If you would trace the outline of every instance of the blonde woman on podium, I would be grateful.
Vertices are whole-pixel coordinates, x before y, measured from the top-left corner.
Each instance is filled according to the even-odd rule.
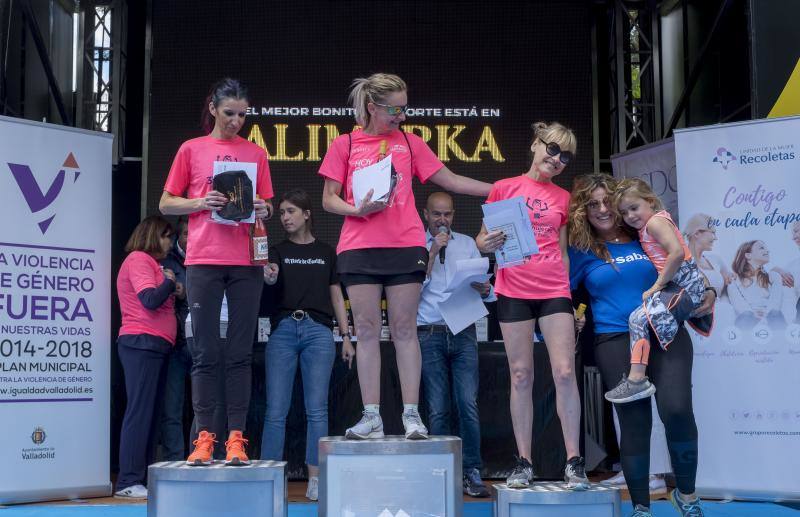
[[[537,122],[531,126],[534,132],[530,149],[532,158],[529,170],[523,174],[495,182],[487,203],[523,196],[526,201],[528,214],[540,251],[523,264],[498,270],[495,288],[498,296],[497,309],[511,376],[510,410],[518,454],[516,465],[506,481],[510,488],[524,488],[532,482],[534,475],[531,460],[533,415],[532,393],[533,381],[533,332],[537,321],[549,354],[556,394],[556,409],[560,419],[567,457],[564,474],[569,489],[584,490],[590,486],[585,473],[585,459],[580,455],[581,407],[575,372],[575,329],[568,271],[567,238],[568,192],[554,183],[552,179],[562,173],[575,156],[577,141],[573,132],[558,122]],[[476,240],[479,249],[487,253],[496,251],[504,241],[501,231],[488,232],[483,226]]]
[[[389,325],[396,352],[404,410],[402,418],[406,439],[425,439],[429,434],[419,415],[418,404],[421,373],[421,354],[416,329],[416,318],[422,284],[426,276],[428,256],[424,227],[416,208],[412,188],[413,177],[423,182],[431,181],[448,190],[463,194],[486,196],[492,188],[489,184],[455,174],[446,167],[420,137],[402,131],[408,100],[406,83],[397,75],[378,73],[354,80],[349,97],[361,128],[333,140],[319,170],[324,182],[322,205],[326,211],[345,217],[337,249],[337,271],[351,303],[358,340],[357,369],[364,411],[361,420],[345,432],[348,439],[378,438],[384,435],[380,411],[380,381],[381,361],[379,343],[381,321],[380,296],[385,289],[388,306]],[[391,156],[393,190],[386,198],[373,199],[371,190],[363,199],[353,198],[354,173]]]

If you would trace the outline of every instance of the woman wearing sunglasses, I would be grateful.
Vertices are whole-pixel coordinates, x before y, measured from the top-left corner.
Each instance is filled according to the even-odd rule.
[[[492,185],[454,174],[443,164],[421,138],[401,131],[407,104],[407,85],[396,75],[378,73],[354,80],[350,95],[357,121],[363,128],[333,140],[318,173],[325,178],[322,203],[325,210],[345,217],[337,249],[337,270],[351,302],[358,339],[357,368],[364,410],[362,420],[346,431],[346,438],[361,439],[383,437],[383,425],[379,412],[381,362],[379,344],[381,322],[380,299],[385,288],[388,305],[389,326],[396,351],[404,410],[402,417],[406,439],[427,439],[428,431],[419,417],[418,406],[421,360],[416,330],[416,317],[422,284],[426,276],[428,257],[424,228],[416,209],[412,188],[413,176],[425,183],[429,179],[441,187],[458,193],[482,196],[489,194]],[[392,157],[392,165],[396,172],[391,200],[373,199],[371,190],[362,200],[353,198],[353,173],[375,163],[385,155]]]
[[[488,198],[489,203],[520,196],[525,198],[539,251],[524,264],[498,270],[495,287],[498,297],[498,314],[511,374],[510,410],[518,453],[517,464],[507,480],[508,487],[522,488],[529,485],[534,476],[531,462],[533,406],[532,401],[533,371],[533,332],[537,319],[547,347],[556,390],[556,402],[568,459],[565,469],[565,479],[570,489],[588,489],[584,460],[580,455],[579,445],[581,408],[574,367],[575,331],[568,272],[567,239],[567,219],[570,194],[551,181],[573,160],[576,147],[576,138],[571,130],[556,122],[550,123],[538,122],[532,125],[534,136],[531,146],[532,160],[529,170],[525,174],[496,182]],[[496,251],[505,242],[501,231],[487,232],[484,225],[476,239],[479,249],[487,253]]]

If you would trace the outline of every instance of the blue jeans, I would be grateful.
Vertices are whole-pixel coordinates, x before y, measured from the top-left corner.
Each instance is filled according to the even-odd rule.
[[[318,440],[328,434],[328,398],[330,378],[336,352],[332,331],[327,327],[307,317],[297,321],[288,316],[280,321],[269,337],[265,350],[266,390],[266,413],[262,439],[261,458],[265,460],[279,460],[283,459],[286,419],[290,406],[295,376],[299,359],[303,388],[305,409],[307,421],[306,448],[306,464],[318,467]]]
[[[475,326],[473,325],[454,335],[444,326],[426,330],[418,329],[418,337],[421,349],[422,363],[422,380],[425,400],[429,411],[429,427],[431,435],[451,435],[451,378],[452,376],[452,390],[459,421],[459,435],[462,439],[463,469],[481,468],[480,443],[480,424],[477,403],[477,397],[479,381],[477,340]]]
[[[160,430],[162,450],[162,460],[167,461],[178,461],[186,458],[186,447],[183,421],[186,381],[190,373],[192,361],[188,346],[184,343],[179,346],[174,347],[169,355],[167,370],[166,384],[163,401],[163,407],[160,424]]]

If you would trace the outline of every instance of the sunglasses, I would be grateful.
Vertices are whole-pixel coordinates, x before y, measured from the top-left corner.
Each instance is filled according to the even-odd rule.
[[[385,108],[387,114],[393,116],[397,116],[401,114],[406,114],[408,106],[395,106],[374,102],[372,103],[376,105]]]
[[[551,142],[546,142],[540,138],[540,141],[545,145],[547,154],[552,157],[559,155],[559,160],[563,165],[567,165],[573,160],[574,156],[573,152],[567,151],[563,151],[557,143]]]

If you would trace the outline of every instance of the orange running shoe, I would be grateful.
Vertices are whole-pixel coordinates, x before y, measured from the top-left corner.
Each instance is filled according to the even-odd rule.
[[[248,440],[244,439],[241,431],[231,431],[228,441],[225,442],[226,450],[226,460],[225,464],[234,466],[243,465],[249,465],[250,461],[245,452],[245,447],[248,443]]]
[[[186,462],[188,465],[197,466],[211,465],[214,446],[216,435],[205,431],[201,431],[197,439],[192,443],[195,447],[194,451],[190,454]]]

